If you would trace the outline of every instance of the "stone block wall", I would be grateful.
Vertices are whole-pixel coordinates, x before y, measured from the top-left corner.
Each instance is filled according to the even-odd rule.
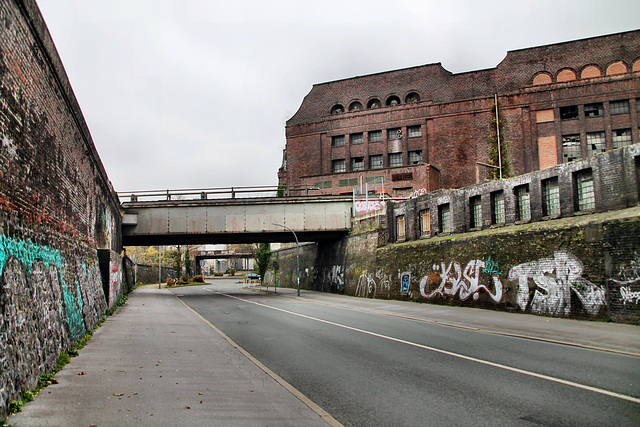
[[[635,207],[614,212],[554,220],[403,243],[378,247],[378,231],[352,235],[339,242],[309,245],[303,248],[301,257],[302,288],[332,292],[340,291],[357,297],[405,300],[582,319],[601,319],[640,324],[640,208]],[[288,275],[295,270],[295,251],[287,250],[278,254],[283,287],[292,282]],[[340,283],[339,289],[331,283]]]
[[[119,202],[96,151],[90,134],[45,24],[34,0],[7,0],[0,3],[0,419],[6,415],[8,401],[20,398],[21,393],[34,388],[40,376],[55,366],[60,353],[68,350],[96,324],[110,306],[114,305],[133,284],[127,284],[121,249]]]

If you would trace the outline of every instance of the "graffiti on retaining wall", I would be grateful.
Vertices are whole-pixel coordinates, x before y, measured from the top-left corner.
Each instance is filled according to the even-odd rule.
[[[26,270],[27,275],[31,275],[33,270],[34,263],[39,261],[45,263],[50,271],[51,276],[57,276],[63,295],[67,320],[70,330],[72,339],[76,340],[82,337],[86,331],[84,322],[82,297],[79,284],[76,281],[76,288],[74,292],[69,289],[62,275],[62,257],[58,250],[32,242],[28,240],[15,239],[4,235],[0,235],[0,277],[4,272],[4,268],[7,262],[11,259],[15,259],[23,265]]]
[[[332,292],[343,292],[344,288],[345,281],[344,270],[344,266],[340,265],[334,265],[330,267],[323,269],[322,274],[322,283],[325,283],[329,285],[329,290]]]
[[[442,261],[440,265],[434,264],[432,268],[435,274],[423,276],[419,286],[422,297],[429,299],[438,296],[457,296],[462,302],[472,296],[474,300],[478,300],[481,292],[482,291],[489,295],[493,301],[498,302],[502,301],[503,291],[503,286],[495,263],[490,266],[484,261],[480,259],[476,259],[470,261],[463,270],[461,263],[454,261],[450,262],[448,266]],[[492,285],[487,286],[481,282],[481,272],[490,275],[492,280]],[[439,282],[437,288],[427,294],[427,289],[431,285]]]
[[[630,260],[627,264],[620,266],[618,276],[619,274],[620,279],[609,279],[612,300],[618,299],[615,290],[617,288],[619,293],[620,299],[624,308],[627,309],[631,308],[636,309],[640,300],[640,291],[636,290],[640,288],[640,256],[634,251],[634,259]]]
[[[356,290],[355,296],[366,298],[374,298],[381,293],[387,291],[387,298],[390,291],[391,280],[391,276],[386,276],[382,270],[378,270],[375,274],[368,273],[365,271],[361,273]]]
[[[634,303],[637,305],[640,300],[640,291],[634,292],[632,291],[630,286],[626,287],[622,286],[624,287],[620,287],[620,293],[622,297],[623,303],[623,304],[626,308],[626,304],[629,303],[633,304]]]
[[[532,313],[560,316],[569,316],[571,312],[571,297],[572,293],[577,296],[586,312],[591,316],[596,316],[606,302],[604,287],[596,285],[582,277],[583,265],[581,261],[571,253],[559,251],[554,253],[553,257],[540,259],[536,261],[521,264],[509,269],[509,280],[518,282],[518,292],[516,298],[517,303],[523,311],[530,309]],[[533,292],[533,298],[529,297]]]
[[[402,296],[410,296],[410,282],[411,274],[408,270],[399,274],[401,286],[400,292]]]

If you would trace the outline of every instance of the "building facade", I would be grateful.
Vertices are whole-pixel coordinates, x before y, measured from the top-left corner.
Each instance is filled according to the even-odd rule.
[[[640,119],[640,30],[508,52],[503,61],[495,68],[457,74],[448,71],[439,63],[357,77],[314,85],[297,112],[287,123],[283,163],[278,173],[279,184],[288,188],[313,187],[309,194],[345,194],[366,183],[385,182],[374,191],[401,197],[426,193],[442,188],[459,188],[483,182],[501,166],[505,177],[525,174],[639,142]],[[498,159],[498,139],[501,149]]]

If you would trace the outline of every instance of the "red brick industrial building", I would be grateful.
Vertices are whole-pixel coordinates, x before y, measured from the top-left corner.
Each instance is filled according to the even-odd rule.
[[[497,98],[505,175],[519,175],[639,142],[640,110],[640,30],[508,52],[503,61],[495,68],[457,74],[450,73],[439,63],[357,77],[314,85],[297,112],[286,124],[286,145],[282,166],[278,174],[280,184],[289,187],[316,186],[310,194],[349,194],[356,185],[384,179],[384,191],[393,196],[407,196],[417,192],[429,192],[439,188],[458,188],[484,181],[493,169],[480,163],[498,164],[497,153],[492,157],[489,153],[490,145],[496,145],[495,102]]]

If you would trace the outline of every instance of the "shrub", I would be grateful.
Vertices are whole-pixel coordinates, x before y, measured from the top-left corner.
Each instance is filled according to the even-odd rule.
[[[218,272],[214,273],[215,278],[216,277],[220,277],[223,276],[223,273],[219,272]]]
[[[228,275],[230,276],[234,276],[236,272],[237,271],[233,268],[232,268],[228,270]]]
[[[204,279],[203,275],[197,275],[193,277],[193,282],[204,283]]]

